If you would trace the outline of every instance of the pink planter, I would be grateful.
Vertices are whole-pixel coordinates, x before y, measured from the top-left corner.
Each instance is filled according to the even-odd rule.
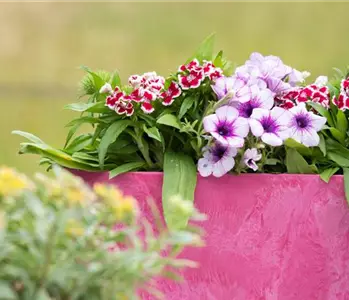
[[[198,261],[201,268],[186,270],[184,274],[186,281],[180,284],[164,282],[160,282],[162,291],[166,294],[166,299],[181,300],[349,300],[349,210],[344,196],[342,176],[334,176],[329,185],[321,181],[318,176],[308,175],[277,175],[265,174],[259,175],[225,176],[219,179],[199,177],[195,198],[195,205],[204,213],[208,215],[209,220],[203,224],[206,234],[207,248],[186,249],[184,257]],[[143,207],[147,198],[151,195],[161,206],[162,173],[129,173],[113,179],[110,183],[118,185],[124,192],[137,198]],[[90,184],[108,181],[107,173],[90,173],[74,171]]]

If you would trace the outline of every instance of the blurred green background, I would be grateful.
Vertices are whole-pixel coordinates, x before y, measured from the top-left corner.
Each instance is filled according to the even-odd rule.
[[[310,70],[313,79],[318,75],[331,73],[333,66],[343,68],[349,64],[349,25],[348,19],[349,3],[172,3],[0,3],[0,163],[14,166],[29,174],[38,169],[38,156],[17,156],[18,144],[24,139],[10,134],[13,128],[32,132],[57,148],[63,145],[67,130],[63,127],[75,114],[61,109],[66,103],[76,102],[77,84],[83,74],[77,67],[87,65],[93,69],[119,70],[124,80],[131,74],[154,70],[163,75],[176,68],[190,56],[202,39],[212,32],[216,32],[216,50],[223,49],[230,60],[241,65],[253,51],[281,56],[284,62],[300,70]]]

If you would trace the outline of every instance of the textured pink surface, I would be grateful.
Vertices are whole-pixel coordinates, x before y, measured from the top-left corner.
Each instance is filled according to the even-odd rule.
[[[325,184],[315,175],[274,175],[264,174],[260,175],[225,176],[219,179],[199,177],[195,197],[195,204],[200,210],[208,215],[209,220],[203,224],[206,234],[207,247],[203,248],[187,249],[183,256],[200,262],[200,269],[191,269],[184,272],[186,281],[182,284],[162,282],[160,287],[166,295],[166,299],[181,300],[349,300],[349,211],[344,196],[342,176],[334,176],[329,184]],[[153,197],[160,206],[161,197],[162,173],[130,173],[116,177],[110,182],[119,186],[125,193],[135,196],[143,206],[149,196]],[[84,178],[88,183],[105,182],[108,177],[106,173],[96,173],[74,172]]]

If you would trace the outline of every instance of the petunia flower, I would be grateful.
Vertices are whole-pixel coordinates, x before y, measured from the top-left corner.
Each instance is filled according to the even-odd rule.
[[[257,137],[261,137],[262,141],[267,144],[273,146],[280,146],[284,143],[282,142],[289,137],[288,124],[289,126],[290,115],[289,111],[279,107],[275,107],[271,110],[259,108],[254,109],[249,121],[250,127],[253,135]]]
[[[326,118],[317,115],[310,111],[307,111],[305,103],[300,103],[295,107],[289,110],[291,116],[288,127],[289,127],[289,137],[304,145],[308,147],[317,146],[320,140],[317,132],[322,129],[326,122]]]
[[[243,161],[246,166],[254,171],[257,171],[258,167],[256,163],[256,161],[259,161],[262,157],[263,156],[259,153],[258,152],[256,148],[251,148],[253,149],[247,149],[244,154],[243,159]]]
[[[234,168],[235,162],[234,158],[237,153],[236,149],[227,145],[224,145],[216,141],[211,147],[204,148],[203,158],[199,159],[198,164],[198,170],[201,176],[206,177],[212,175],[219,178]]]
[[[273,107],[274,103],[274,99],[273,94],[270,90],[266,89],[256,93],[256,94],[252,96],[251,100],[248,101],[243,103],[239,102],[233,106],[238,109],[240,118],[241,117],[248,118],[249,120],[255,108],[264,108],[269,110]]]
[[[222,106],[216,110],[215,114],[210,115],[205,117],[203,121],[204,128],[206,132],[210,133],[217,141],[224,145],[229,145],[238,148],[244,146],[244,139],[247,135],[249,131],[249,127],[247,119],[239,117],[239,113],[237,109],[229,106]]]

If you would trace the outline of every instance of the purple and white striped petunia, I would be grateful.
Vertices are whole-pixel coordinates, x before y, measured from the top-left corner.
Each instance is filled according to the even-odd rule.
[[[280,146],[284,143],[282,142],[289,137],[289,130],[288,126],[290,121],[290,113],[286,110],[279,107],[275,107],[271,110],[259,108],[254,109],[249,121],[250,127],[253,135],[257,137],[261,137],[262,141],[267,144],[273,146]]]
[[[296,106],[290,109],[291,116],[288,127],[289,127],[289,137],[304,145],[308,147],[317,146],[320,141],[319,136],[317,132],[322,129],[326,122],[326,118],[317,115],[312,112],[307,111],[305,103],[301,103]]]
[[[199,159],[198,164],[198,170],[201,176],[206,177],[212,175],[216,177],[220,177],[228,172],[234,168],[235,162],[234,157],[236,156],[237,152],[236,148],[231,147],[227,145],[223,145],[219,142],[215,142],[211,147],[207,147],[204,149],[203,158]]]
[[[203,123],[205,131],[211,134],[213,138],[219,142],[224,145],[229,145],[238,148],[244,146],[244,139],[247,135],[249,131],[249,125],[247,119],[239,117],[239,113],[237,109],[233,107],[227,106],[222,106],[216,110],[215,114],[209,115],[204,118]]]
[[[247,149],[244,154],[243,159],[243,161],[246,166],[254,171],[257,171],[258,169],[258,165],[257,167],[256,161],[259,161],[262,157],[263,156],[259,153],[258,152],[256,148],[251,148],[253,149]]]
[[[273,107],[274,103],[274,95],[269,89],[266,89],[262,90],[258,93],[254,94],[250,100],[246,102],[242,103],[241,102],[237,103],[232,103],[232,106],[237,108],[240,117],[246,118],[249,119],[256,108],[262,108],[270,110]]]

